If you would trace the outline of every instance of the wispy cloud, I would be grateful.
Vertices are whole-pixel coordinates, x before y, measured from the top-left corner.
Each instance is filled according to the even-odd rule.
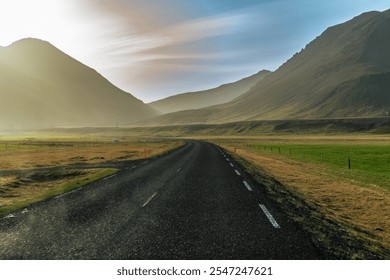
[[[1,0],[0,21],[0,45],[5,45],[24,37],[37,37],[49,41],[70,55],[97,70],[118,86],[134,94],[145,101],[153,100],[177,93],[203,89],[239,79],[265,68],[273,71],[294,53],[298,51],[330,25],[339,23],[368,10],[388,8],[388,0],[369,1],[361,0],[330,0],[315,4],[310,0],[249,0],[245,1],[227,0],[214,1],[206,0],[186,1],[176,0]]]
[[[126,2],[116,1],[83,1],[81,8],[93,11],[95,18],[101,18],[105,20],[99,24],[100,31],[95,34],[95,46],[89,50],[88,59],[92,65],[105,72],[109,79],[119,86],[131,91],[132,85],[135,90],[135,94],[145,100],[157,99],[159,92],[162,96],[168,92],[172,94],[178,91],[171,88],[161,88],[160,83],[155,81],[157,77],[163,77],[172,83],[180,79],[186,80],[187,86],[194,82],[187,79],[193,72],[209,72],[216,67],[213,63],[217,60],[226,57],[226,52],[214,44],[213,40],[234,33],[245,20],[246,14],[230,13],[192,17],[187,17],[181,7],[174,7],[167,5],[152,5],[153,3],[138,0]],[[151,93],[155,96],[148,98],[147,94]],[[172,75],[170,80],[167,73]],[[205,87],[199,84],[198,88]],[[151,78],[154,82],[150,83]]]

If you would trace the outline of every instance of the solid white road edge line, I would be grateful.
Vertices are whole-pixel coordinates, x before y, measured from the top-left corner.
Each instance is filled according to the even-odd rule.
[[[106,177],[102,179],[103,181],[111,178],[117,176],[117,174],[113,174],[113,175]]]
[[[280,227],[279,225],[268,210],[265,206],[266,205],[260,204],[259,205],[260,207],[269,220],[273,226],[275,228],[279,229]]]
[[[71,191],[63,193],[63,194],[53,197],[56,199],[59,199],[65,196],[78,191],[82,188],[80,187],[78,188],[77,188]]]
[[[156,192],[151,196],[147,199],[147,201],[142,205],[142,209],[144,207],[156,196],[157,192]]]
[[[253,191],[253,190],[250,186],[246,181],[243,181],[244,184],[249,191]]]
[[[238,176],[242,176],[241,175],[238,170],[235,170],[235,171]]]

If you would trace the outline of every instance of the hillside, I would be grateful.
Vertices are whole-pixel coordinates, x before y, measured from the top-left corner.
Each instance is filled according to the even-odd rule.
[[[47,42],[36,39],[23,39],[7,47],[0,48],[0,91],[1,95],[0,110],[0,129],[33,129],[60,126],[113,126],[156,116],[157,112],[134,97],[116,87],[94,70],[86,66],[65,54]]]
[[[373,12],[365,13],[345,23],[331,27],[310,43],[300,52],[296,54],[277,70],[259,82],[246,93],[232,101],[227,103],[198,110],[189,110],[165,115],[148,121],[144,125],[156,125],[202,123],[222,123],[246,120],[284,119],[327,118],[364,117],[383,116],[389,114],[390,108],[390,10],[383,12]]]
[[[267,70],[263,70],[251,76],[232,83],[222,85],[216,88],[195,92],[183,93],[149,103],[149,105],[163,114],[191,109],[198,109],[228,102],[238,97],[247,91],[258,82],[268,76],[271,72]]]

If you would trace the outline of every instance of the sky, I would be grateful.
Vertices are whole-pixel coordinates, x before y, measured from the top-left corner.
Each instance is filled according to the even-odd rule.
[[[30,37],[46,40],[61,50],[85,64],[95,69],[115,85],[146,102],[157,100],[174,94],[211,88],[249,76],[263,69],[275,70],[295,53],[298,52],[330,26],[344,22],[364,12],[376,10],[381,11],[390,9],[390,0],[241,0],[55,0],[0,0],[0,46],[6,46],[20,39]]]

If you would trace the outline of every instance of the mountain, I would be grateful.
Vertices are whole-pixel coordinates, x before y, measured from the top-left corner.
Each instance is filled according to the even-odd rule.
[[[332,118],[359,117],[371,117],[388,115],[390,110],[390,10],[383,12],[368,12],[356,17],[349,21],[329,28],[275,71],[259,82],[248,91],[231,102],[198,110],[190,110],[169,114],[147,121],[145,125],[179,124],[200,123],[222,123],[246,120]]]
[[[27,38],[16,42],[7,47],[0,48],[0,92],[1,96],[0,109],[0,129],[33,129],[60,126],[113,126],[152,117],[157,115],[156,111],[128,93],[121,90],[113,85],[96,71],[86,66],[62,52],[47,42],[36,39]]]
[[[201,91],[178,94],[173,96],[149,103],[149,105],[163,114],[191,109],[197,109],[225,103],[231,101],[247,91],[258,82],[268,76],[271,72],[267,70],[263,70],[251,76],[232,83],[222,85],[216,88]]]

